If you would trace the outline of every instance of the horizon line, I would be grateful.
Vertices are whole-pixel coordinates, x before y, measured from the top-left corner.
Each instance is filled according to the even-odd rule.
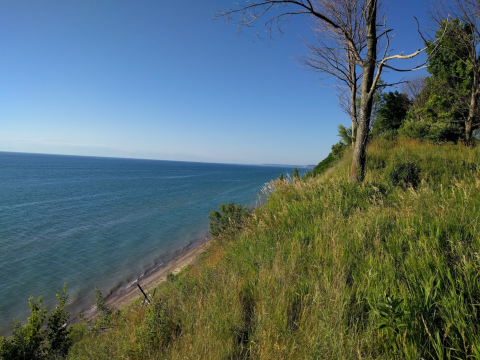
[[[178,160],[158,159],[152,159],[129,157],[100,156],[92,155],[80,155],[64,154],[52,153],[30,152],[12,151],[8,151],[0,150],[0,153],[35,155],[60,156],[71,157],[82,157],[91,158],[108,159],[131,160],[155,161],[178,162],[190,163],[209,164],[228,165],[251,166],[260,166],[267,167],[265,166],[276,167],[304,167],[316,166],[312,164],[306,165],[299,165],[277,164],[264,163],[260,164],[246,163],[229,163],[219,162],[197,161]]]

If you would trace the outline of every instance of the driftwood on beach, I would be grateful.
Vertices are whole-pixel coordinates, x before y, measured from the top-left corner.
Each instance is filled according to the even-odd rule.
[[[151,302],[150,300],[144,291],[141,287],[140,284],[137,283],[137,285],[140,290],[144,296],[146,300],[148,303],[149,305]]]

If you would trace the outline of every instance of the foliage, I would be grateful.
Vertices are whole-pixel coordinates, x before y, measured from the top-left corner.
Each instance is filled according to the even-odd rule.
[[[283,173],[281,173],[278,179],[279,180],[283,181],[284,180],[284,176]]]
[[[171,273],[173,272],[168,272],[167,275],[166,279],[168,280],[166,281],[173,282],[175,281],[175,274]]]
[[[400,135],[415,139],[422,139],[437,143],[442,143],[449,142],[456,143],[463,136],[463,129],[457,124],[447,121],[433,120],[430,118],[418,120],[409,119],[404,122],[399,132]]]
[[[38,297],[37,301],[33,301],[33,297],[30,297],[29,302],[31,313],[27,319],[27,323],[23,326],[19,321],[14,321],[13,326],[13,337],[10,338],[0,337],[0,359],[4,360],[15,359],[56,359],[65,358],[72,343],[69,336],[70,332],[66,325],[69,319],[68,313],[65,309],[65,304],[68,298],[65,285],[62,291],[56,295],[58,303],[57,307],[48,315],[47,309],[42,306],[41,297]],[[48,316],[48,321],[46,330],[42,330],[45,320]]]
[[[331,151],[327,157],[318,164],[316,165],[314,169],[307,173],[304,177],[306,179],[317,176],[323,173],[334,165],[337,159],[333,153]]]
[[[403,155],[396,155],[391,161],[385,172],[385,175],[390,185],[395,186],[399,185],[404,187],[409,186],[415,188],[419,185],[420,179],[421,169],[416,159],[410,156],[406,156],[402,154]]]
[[[459,40],[465,38],[470,38],[474,35],[470,24],[463,22],[459,19],[454,19],[450,20],[444,19],[436,33],[436,39],[437,43],[435,47],[431,46],[427,47],[427,54],[431,56],[428,67],[428,72],[432,75],[432,79],[442,86],[436,89],[438,94],[450,100],[450,97],[456,97],[456,99],[450,102],[461,106],[452,110],[456,111],[465,111],[460,104],[462,97],[470,98],[471,87],[473,76],[473,70],[471,66],[468,62],[470,50],[464,41]]]
[[[295,167],[293,171],[293,179],[299,179],[300,177],[298,168]]]
[[[414,106],[414,110],[409,114],[409,118],[400,131],[402,135],[414,138],[419,138],[437,142],[457,142],[464,139],[464,122],[468,116],[468,109],[470,104],[474,71],[469,61],[469,55],[468,41],[462,41],[474,36],[470,25],[458,19],[443,20],[436,34],[437,46],[428,46],[427,52],[430,57],[428,68],[431,77],[426,78],[426,86],[417,100],[421,98],[423,106]]]
[[[112,315],[114,312],[112,308],[106,304],[106,300],[102,295],[101,291],[96,287],[94,291],[95,301],[95,307],[98,313],[98,316],[96,320],[95,327],[97,329],[104,329],[108,328],[112,326]]]
[[[227,204],[223,204],[223,203],[219,205],[219,211],[212,210],[208,217],[210,221],[209,223],[210,233],[213,236],[218,236],[225,232],[234,232],[240,229],[246,217],[250,216],[250,210],[245,205],[244,209],[240,204],[236,204],[228,202]]]
[[[402,331],[408,326],[403,321],[406,316],[410,313],[402,309],[401,304],[403,303],[403,299],[396,298],[394,295],[385,294],[385,302],[381,302],[377,303],[374,313],[379,317],[377,321],[379,330],[386,329],[388,341],[385,345],[387,345],[386,351],[396,354],[399,353],[401,340]]]
[[[338,126],[338,135],[341,139],[341,141],[339,143],[343,145],[350,145],[353,143],[354,139],[354,134],[352,134],[352,127],[346,128],[342,125],[340,123]]]
[[[62,358],[66,356],[72,344],[71,338],[69,337],[70,331],[67,326],[69,319],[69,315],[65,308],[66,300],[67,302],[69,296],[66,292],[66,286],[64,285],[63,291],[55,295],[58,303],[57,307],[51,312],[48,318],[47,328],[48,328],[46,336],[48,345],[48,352],[51,358]]]
[[[405,118],[410,107],[410,101],[407,95],[396,91],[395,92],[382,93],[382,101],[380,106],[379,106],[377,119],[374,124],[372,132],[375,137],[389,132],[396,132],[401,126]]]

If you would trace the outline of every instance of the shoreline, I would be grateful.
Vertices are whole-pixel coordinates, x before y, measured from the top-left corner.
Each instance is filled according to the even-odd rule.
[[[166,280],[168,273],[178,274],[182,269],[191,264],[207,249],[207,245],[211,238],[207,236],[189,244],[167,256],[162,263],[148,270],[141,276],[126,286],[120,287],[111,292],[106,298],[106,304],[116,310],[121,310],[137,298],[144,297],[137,285],[138,283],[143,290],[147,294],[158,285]],[[97,314],[94,304],[89,309],[83,312],[85,319],[90,320],[94,318]],[[77,314],[67,323],[71,326],[81,321]]]
[[[126,306],[137,297],[144,298],[138,287],[138,283],[147,294],[159,284],[165,281],[168,273],[178,274],[182,269],[191,264],[206,250],[209,239],[204,239],[203,241],[191,244],[184,247],[179,255],[170,259],[165,263],[135,281],[131,286],[116,294],[107,297],[106,304],[120,310]]]

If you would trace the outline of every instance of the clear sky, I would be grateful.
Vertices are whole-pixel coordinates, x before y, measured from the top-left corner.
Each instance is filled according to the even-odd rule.
[[[6,151],[234,163],[248,163],[315,164],[328,155],[331,145],[337,142],[337,124],[349,125],[349,118],[339,110],[333,88],[322,86],[319,76],[300,67],[292,58],[304,54],[304,47],[300,39],[311,37],[307,18],[298,18],[291,22],[284,35],[269,44],[253,39],[254,30],[247,30],[238,35],[236,27],[210,18],[216,10],[234,6],[233,0],[108,0],[0,0],[0,151]],[[383,1],[387,6],[388,25],[398,34],[391,42],[396,52],[411,52],[422,46],[413,15],[424,25],[427,17],[426,0]],[[397,81],[410,74],[387,73],[382,77],[388,81]]]

